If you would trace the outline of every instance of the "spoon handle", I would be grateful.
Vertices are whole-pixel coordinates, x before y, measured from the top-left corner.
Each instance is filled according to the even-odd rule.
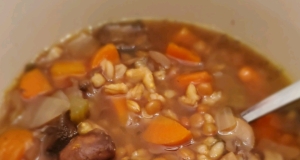
[[[250,122],[266,114],[279,108],[296,100],[300,98],[300,81],[297,81],[297,82],[290,85],[276,93],[268,97],[241,113],[241,116],[248,122]]]

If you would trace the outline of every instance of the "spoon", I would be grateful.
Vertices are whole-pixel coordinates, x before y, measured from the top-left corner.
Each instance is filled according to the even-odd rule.
[[[300,98],[300,81],[296,81],[298,82],[294,83],[264,99],[258,103],[249,108],[240,114],[247,122],[250,122],[268,113],[286,105]]]

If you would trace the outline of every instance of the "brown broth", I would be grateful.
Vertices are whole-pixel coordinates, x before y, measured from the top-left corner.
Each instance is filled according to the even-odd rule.
[[[142,51],[147,52],[152,50],[165,53],[168,43],[173,41],[174,37],[182,28],[186,28],[199,39],[199,41],[204,42],[206,49],[201,51],[197,51],[194,46],[189,46],[181,45],[190,50],[194,50],[202,59],[201,65],[192,65],[171,59],[172,64],[172,68],[167,70],[166,78],[162,81],[155,79],[156,89],[156,93],[163,95],[166,89],[171,89],[175,91],[176,95],[171,99],[166,98],[166,102],[162,104],[164,109],[157,114],[163,114],[168,110],[172,110],[177,116],[179,122],[192,116],[196,112],[195,108],[178,103],[178,98],[185,94],[186,88],[179,88],[174,82],[175,75],[172,75],[170,70],[175,69],[177,75],[199,71],[206,71],[213,76],[213,84],[214,92],[222,92],[222,98],[218,101],[208,107],[207,113],[214,115],[215,111],[219,108],[226,107],[230,107],[237,117],[241,111],[242,111],[256,103],[264,98],[288,85],[290,82],[283,72],[255,51],[239,41],[234,39],[227,35],[213,31],[194,25],[164,20],[160,21],[147,21],[122,22],[119,24],[133,24],[133,30],[142,30],[128,35],[117,34],[113,35],[105,30],[105,27],[96,28],[89,32],[85,30],[81,32],[92,34],[91,35],[97,43],[97,48],[101,47],[109,42],[122,47],[118,48],[121,55],[121,61],[125,62],[124,54],[131,59],[138,57],[137,52]],[[117,155],[118,160],[125,156],[130,157],[131,152],[141,149],[155,148],[159,148],[152,157],[158,157],[164,154],[170,154],[178,157],[177,151],[166,151],[164,147],[147,143],[142,138],[142,134],[152,119],[153,118],[145,118],[140,114],[130,113],[130,120],[125,126],[119,122],[111,100],[114,96],[110,96],[105,93],[103,88],[97,88],[90,86],[84,93],[84,97],[91,102],[88,119],[102,127],[111,137],[115,143],[117,151],[121,148],[126,150],[123,156]],[[281,124],[261,124],[266,121],[259,122],[255,121],[252,125],[256,136],[256,143],[258,144],[260,140],[267,137],[267,133],[265,134],[258,131],[262,128],[268,128],[269,130],[279,132],[271,140],[284,145],[300,147],[299,135],[299,111],[297,107],[300,103],[293,103],[289,107],[273,113],[280,119]],[[53,92],[28,100],[21,99],[20,91],[17,86],[7,93],[6,103],[5,105],[10,109],[1,129],[13,127],[25,127],[13,120],[27,108],[36,103],[35,101],[40,98],[46,96],[50,96]],[[34,68],[40,69],[46,76],[52,85],[55,85],[48,70],[56,61],[78,59],[83,60],[86,66],[89,67],[89,62],[94,54],[84,55],[74,55],[67,44],[59,43],[58,45],[63,51],[62,55],[57,59],[47,62],[42,61],[50,51],[47,51],[35,60],[33,64],[26,68],[26,72]],[[263,87],[258,90],[252,90],[246,87],[241,81],[238,76],[238,70],[244,66],[249,66],[256,70],[263,78],[265,82]],[[90,71],[85,76],[77,77],[72,77],[73,87],[84,81],[89,81],[93,74],[102,70],[95,69]],[[191,149],[197,144],[202,142],[207,136],[203,136],[197,137],[193,137],[193,141],[181,145],[173,146],[168,149],[175,150],[190,143],[195,143],[186,147]],[[157,71],[162,67],[150,58],[148,69]],[[141,106],[145,106],[148,101],[145,96],[139,100],[136,100]],[[123,82],[130,83],[131,88],[135,84],[122,77],[118,82]],[[41,134],[41,127],[36,128],[27,128],[34,132]],[[56,123],[57,118],[43,126],[49,126]],[[129,40],[125,42],[119,42],[119,38]],[[263,154],[256,147],[255,153]],[[129,64],[126,68],[133,68],[134,64]],[[52,159],[58,159],[56,154]],[[193,130],[190,126],[186,128]],[[131,48],[133,43],[135,48]],[[60,89],[55,87],[55,91]],[[63,88],[61,90],[65,91],[67,89]],[[219,136],[215,136],[219,141]],[[124,97],[124,94],[119,96]]]

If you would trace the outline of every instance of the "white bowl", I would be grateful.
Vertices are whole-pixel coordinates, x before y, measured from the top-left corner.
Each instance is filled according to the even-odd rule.
[[[253,0],[249,1],[233,0],[169,0],[60,0],[28,0],[24,1],[18,0],[13,0],[7,1],[1,0],[0,4],[0,91],[1,89],[0,97],[2,97],[4,92],[23,69],[24,65],[35,57],[43,48],[55,42],[60,38],[68,33],[71,33],[83,27],[90,25],[95,25],[101,22],[126,18],[161,18],[192,22],[206,25],[227,33],[253,47],[262,53],[276,64],[284,69],[291,78],[295,80],[300,78],[300,73],[298,73],[300,54],[297,54],[300,48],[300,38],[299,34],[300,28],[300,11],[298,8],[300,1],[292,0]]]

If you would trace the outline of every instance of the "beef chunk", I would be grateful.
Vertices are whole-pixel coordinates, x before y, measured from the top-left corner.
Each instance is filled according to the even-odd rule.
[[[137,50],[145,50],[149,49],[150,45],[148,38],[147,31],[146,33],[147,29],[141,21],[133,21],[135,22],[119,23],[117,24],[113,23],[105,25],[97,30],[95,34],[95,36],[100,42],[100,44],[114,43],[116,46],[119,52],[125,52],[127,53],[134,52]]]
[[[71,139],[77,135],[77,132],[76,125],[71,122],[68,113],[66,113],[59,118],[59,120],[52,125],[47,128],[44,132],[46,135],[45,139],[44,137],[45,148],[48,153],[50,153],[50,155],[56,155],[68,144]]]
[[[77,160],[112,160],[115,156],[115,145],[110,136],[108,135],[103,131],[99,129],[94,129],[86,134],[78,136],[71,140],[69,144],[61,151],[60,156],[60,160],[70,160],[68,159]]]

